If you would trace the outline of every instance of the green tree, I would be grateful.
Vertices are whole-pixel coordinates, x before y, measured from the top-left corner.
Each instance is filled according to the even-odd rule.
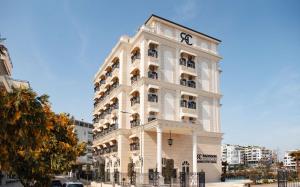
[[[20,180],[23,186],[48,186],[52,176],[65,171],[69,171],[72,165],[76,162],[76,157],[84,154],[85,148],[85,144],[78,144],[76,136],[73,132],[73,126],[72,119],[66,114],[56,114],[52,111],[47,95],[37,96],[37,94],[30,89],[14,89],[11,93],[0,89],[0,170],[9,173],[15,174]]]

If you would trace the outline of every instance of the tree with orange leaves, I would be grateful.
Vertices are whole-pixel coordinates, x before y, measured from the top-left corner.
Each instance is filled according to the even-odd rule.
[[[54,175],[70,170],[72,165],[76,163],[76,158],[84,154],[86,145],[82,143],[79,144],[76,136],[73,131],[73,120],[66,114],[55,114],[52,110],[47,95],[37,96],[37,94],[30,89],[14,89],[11,93],[0,89],[0,170],[9,173],[15,174],[20,180],[23,186],[47,186]]]

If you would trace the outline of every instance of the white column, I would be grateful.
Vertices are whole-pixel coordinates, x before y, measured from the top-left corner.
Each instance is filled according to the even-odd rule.
[[[193,173],[196,173],[197,171],[197,133],[193,131],[192,134],[193,150],[192,156],[193,158],[192,157],[193,165]]]
[[[162,172],[162,131],[161,127],[157,127],[157,170],[159,173],[160,176]]]

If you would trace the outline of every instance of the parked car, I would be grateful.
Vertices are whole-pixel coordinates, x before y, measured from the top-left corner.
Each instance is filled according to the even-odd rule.
[[[79,182],[68,182],[64,183],[62,187],[84,187],[83,183]]]
[[[60,180],[52,180],[51,183],[51,187],[62,187],[62,184]]]

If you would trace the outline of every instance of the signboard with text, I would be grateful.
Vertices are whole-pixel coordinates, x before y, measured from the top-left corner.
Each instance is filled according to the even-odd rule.
[[[201,154],[197,154],[197,163],[217,163],[217,155]]]

